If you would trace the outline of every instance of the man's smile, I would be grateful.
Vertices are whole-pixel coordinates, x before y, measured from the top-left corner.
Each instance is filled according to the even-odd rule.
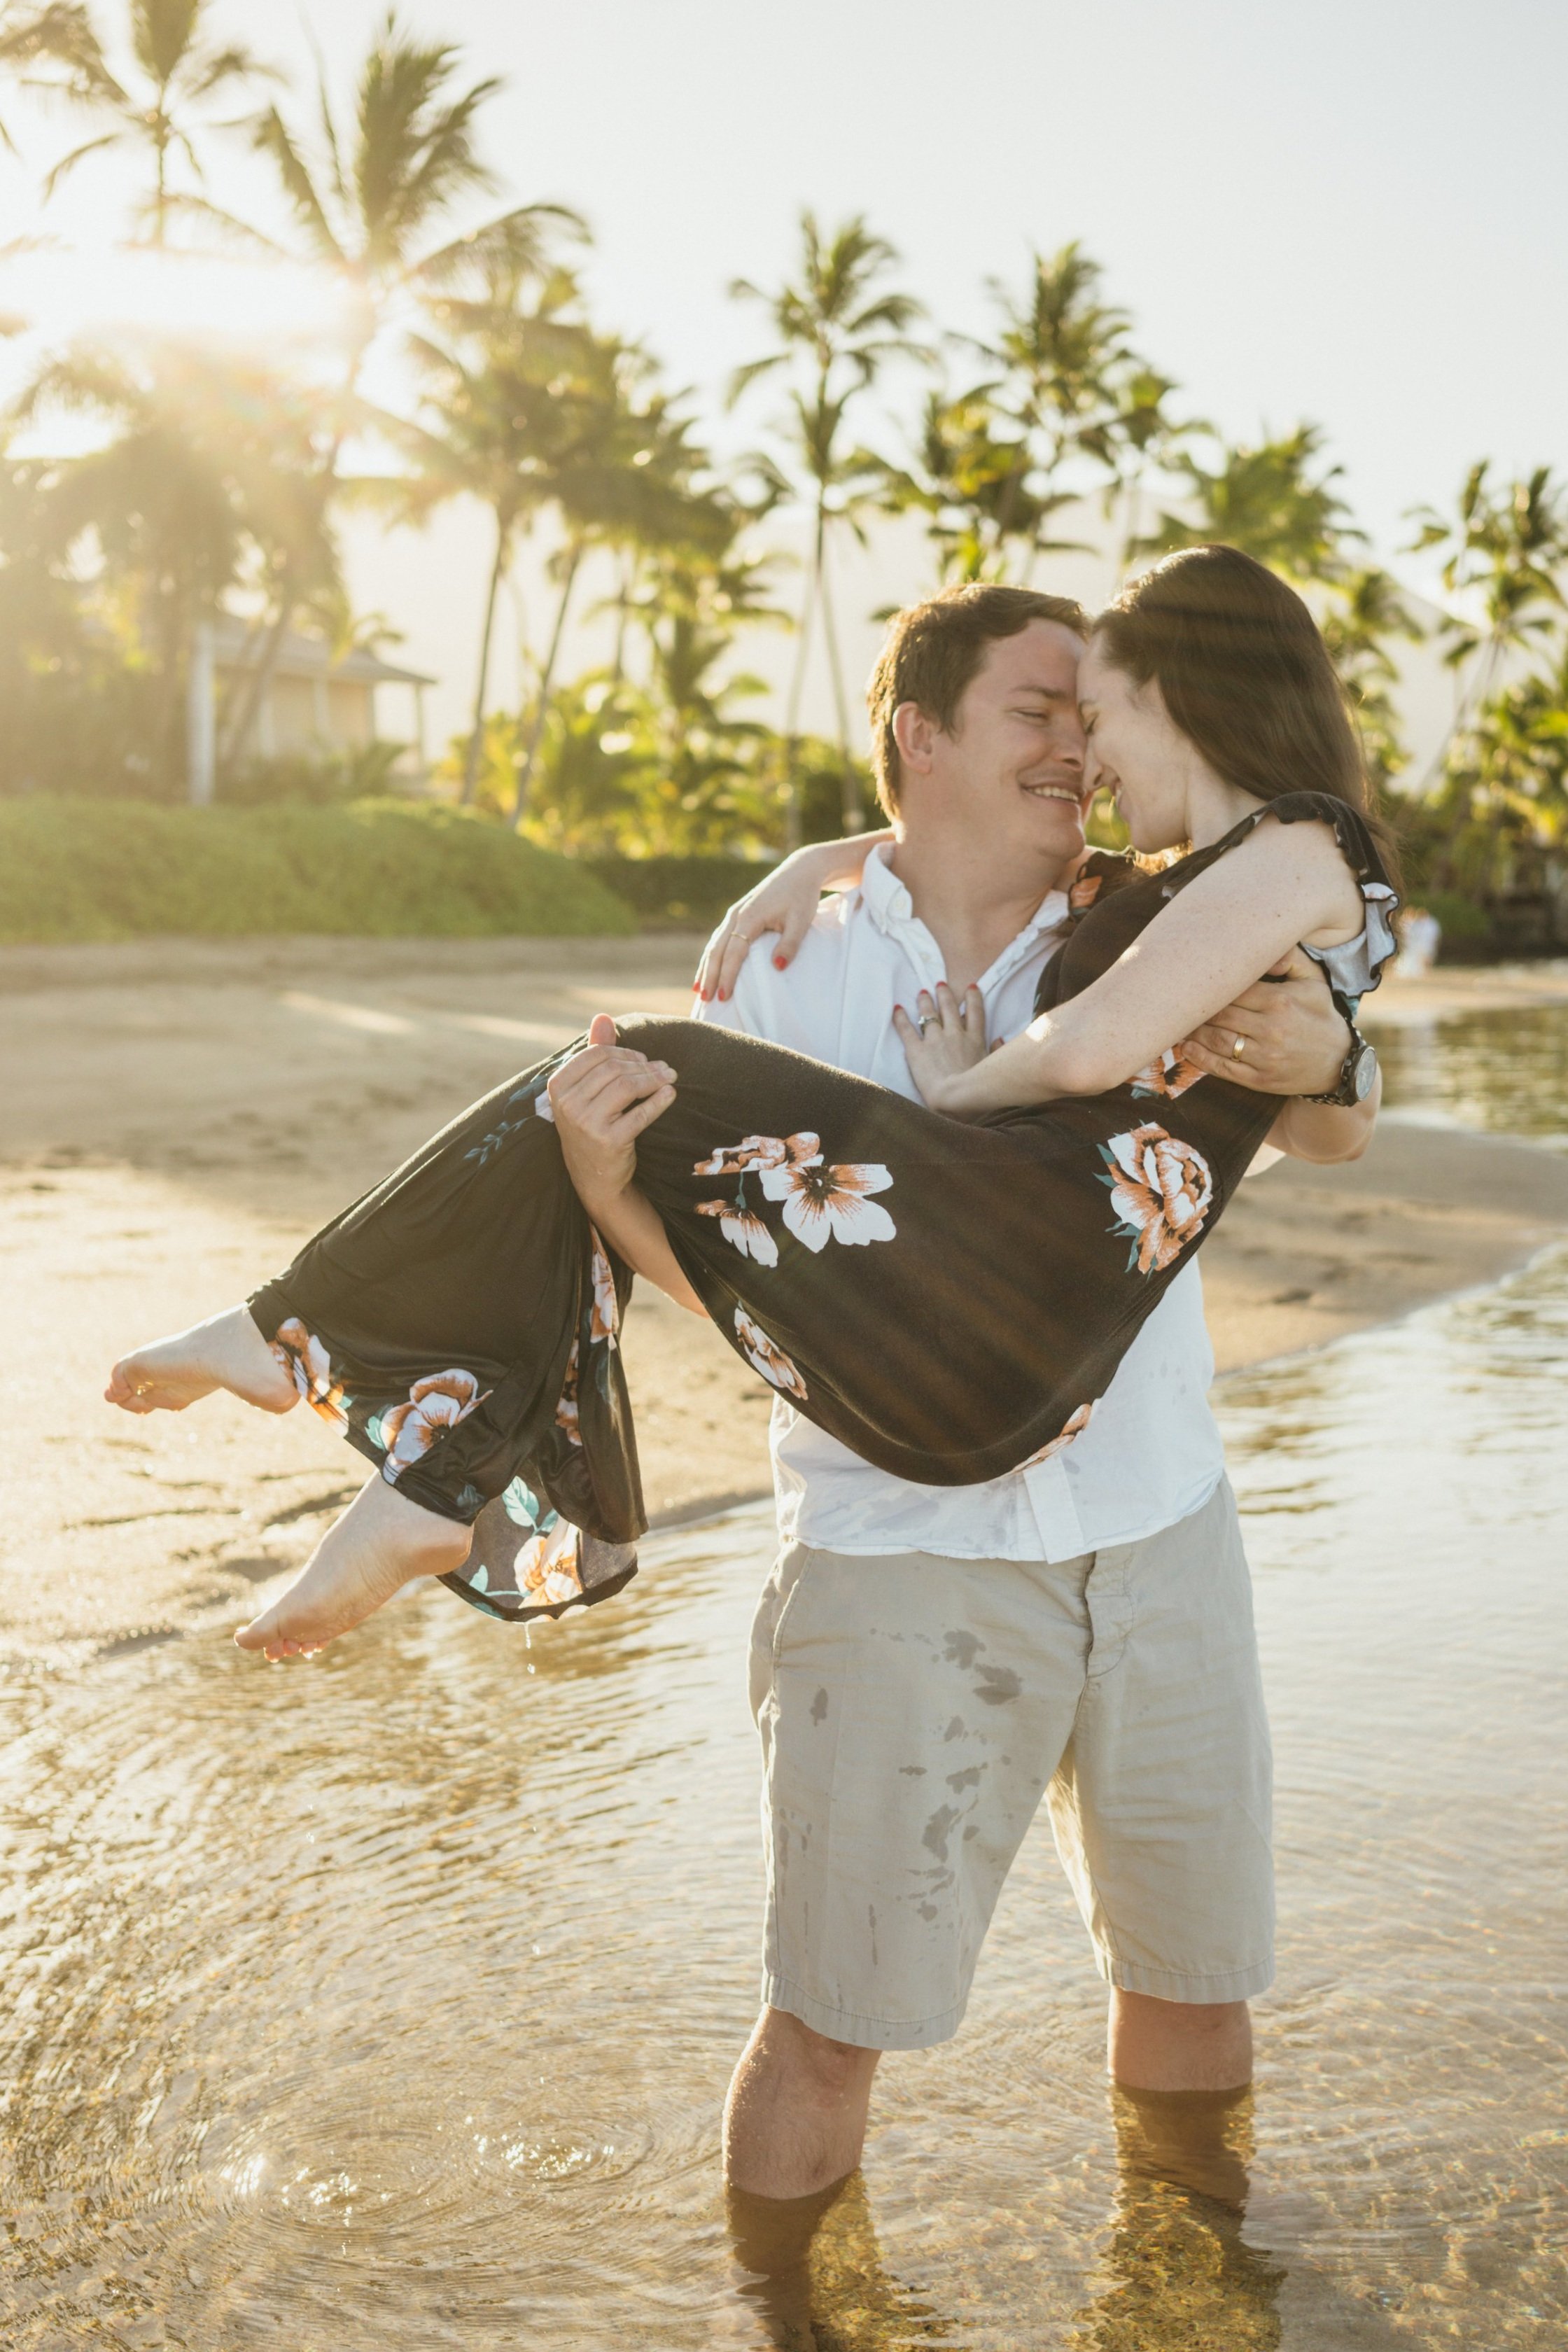
[[[1041,798],[1062,800],[1077,806],[1081,799],[1081,789],[1065,784],[1026,784],[1020,788],[1031,796]]]

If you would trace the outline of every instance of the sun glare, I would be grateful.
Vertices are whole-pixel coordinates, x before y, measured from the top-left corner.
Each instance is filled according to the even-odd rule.
[[[291,261],[170,252],[145,247],[57,247],[41,246],[11,253],[0,261],[0,319],[52,344],[90,335],[195,338],[234,346],[306,349],[330,346],[349,334],[355,301],[342,283],[324,272]]]

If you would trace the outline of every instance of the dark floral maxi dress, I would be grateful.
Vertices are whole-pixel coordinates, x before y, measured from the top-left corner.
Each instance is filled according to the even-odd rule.
[[[984,1482],[1071,1444],[1175,1272],[1209,1235],[1281,1107],[1279,1100],[1202,1074],[1173,1052],[1109,1092],[956,1122],[862,1079],[782,1048],[689,1020],[620,1019],[620,1040],[674,1066],[676,1102],[637,1141],[638,1182],[663,1219],[678,1260],[728,1342],[802,1412],[881,1470],[928,1485]],[[446,1583],[492,1615],[518,1620],[606,1597],[633,1575],[643,1515],[633,1423],[617,1337],[632,1276],[595,1234],[566,1176],[545,1087],[571,1046],[487,1096],[315,1236],[249,1307],[308,1400],[413,1501],[475,1529],[468,1559]],[[1254,816],[1221,842],[1152,877],[1117,858],[1092,858],[1073,892],[1077,926],[1041,981],[1041,1009],[1076,994],[1112,964],[1170,896],[1253,829]],[[1279,820],[1329,822],[1366,896],[1392,909],[1393,893],[1372,836],[1346,803],[1303,793],[1270,804]]]

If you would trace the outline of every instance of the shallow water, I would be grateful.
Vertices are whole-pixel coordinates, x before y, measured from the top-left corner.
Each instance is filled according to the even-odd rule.
[[[14,1666],[0,1691],[0,1819],[14,1898],[0,1926],[7,2001],[0,2316],[7,2347],[178,2343],[194,2351],[754,2346],[789,2340],[847,2347],[1079,2346],[1110,2352],[1553,2345],[1568,2333],[1565,1903],[1568,1799],[1562,1736],[1568,1250],[1510,1284],[1223,1386],[1222,1412],[1252,1559],[1279,1760],[1279,1983],[1260,2008],[1259,2088],[1206,2174],[1180,2187],[1149,2116],[1113,2113],[1097,2070],[1104,2003],[1042,1823],[1015,1870],[959,2040],[884,2065],[865,2174],[827,2214],[804,2271],[766,2289],[738,2260],[715,2182],[718,2103],[754,2006],[758,1888],[754,1739],[742,1701],[744,1634],[770,1543],[764,1511],[650,1546],[645,1575],[624,1599],[523,1641],[435,1592],[394,1611],[311,1667],[267,1673],[209,1634],[68,1668]]]
[[[1561,1004],[1475,1012],[1447,1019],[1379,1024],[1374,998],[1367,1000],[1368,1020],[1385,1074],[1388,1101],[1405,1113],[1476,1129],[1524,1136],[1568,1150],[1568,1009]]]

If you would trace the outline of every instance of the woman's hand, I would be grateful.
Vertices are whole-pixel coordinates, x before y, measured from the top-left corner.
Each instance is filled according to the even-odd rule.
[[[767,932],[778,935],[773,958],[776,969],[787,969],[808,932],[825,890],[853,887],[858,882],[868,848],[892,836],[885,832],[837,842],[815,844],[795,852],[729,909],[705,948],[693,989],[706,1002],[730,999],[752,943]]]
[[[635,1050],[619,1046],[610,1016],[595,1015],[587,1045],[563,1062],[549,1081],[547,1091],[568,1174],[590,1215],[603,1215],[616,1195],[632,1184],[636,1171],[635,1139],[675,1101],[674,1069]]]
[[[914,1019],[900,1005],[894,1009],[894,1024],[904,1045],[910,1071],[923,1100],[933,1109],[948,1109],[953,1081],[985,1060],[987,1050],[984,1003],[977,986],[971,984],[961,999],[944,980],[938,983],[934,1002],[929,992],[920,992]]]

